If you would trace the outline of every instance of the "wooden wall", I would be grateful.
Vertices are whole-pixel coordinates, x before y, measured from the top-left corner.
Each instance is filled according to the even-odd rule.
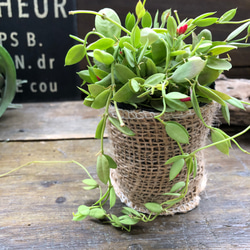
[[[182,19],[195,17],[206,12],[217,11],[217,16],[219,17],[228,10],[234,8],[238,8],[235,20],[250,18],[250,0],[223,0],[219,1],[213,0],[172,0],[147,0],[146,7],[151,13],[155,13],[158,8],[160,12],[170,8],[178,10],[179,15]],[[98,11],[105,7],[113,8],[119,15],[123,23],[126,16],[129,11],[134,12],[134,8],[138,0],[93,0],[89,1],[83,0],[78,0],[78,9],[85,9]],[[225,73],[228,77],[235,78],[246,78],[250,79],[250,48],[245,48],[233,52],[230,54],[233,62],[233,69]],[[90,15],[78,15],[78,26],[79,36],[83,37],[89,30],[93,28],[94,22],[94,17]],[[214,35],[214,39],[222,40],[226,38],[228,34],[232,31],[233,27],[232,25],[218,25],[215,27],[213,26],[210,28]]]

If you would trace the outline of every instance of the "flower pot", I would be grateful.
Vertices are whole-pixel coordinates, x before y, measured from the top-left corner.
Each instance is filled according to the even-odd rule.
[[[111,180],[117,195],[123,203],[141,212],[150,213],[143,204],[150,202],[154,202],[161,203],[169,199],[169,196],[161,195],[168,192],[175,183],[186,180],[186,166],[173,181],[169,181],[169,173],[171,166],[164,163],[171,157],[181,154],[179,148],[176,142],[167,135],[164,126],[154,118],[159,113],[142,110],[130,110],[118,109],[124,122],[136,135],[134,136],[128,136],[120,132],[111,124],[109,124],[109,139],[111,143],[111,153],[117,164],[117,169],[111,169]],[[165,113],[161,119],[165,121],[176,121],[183,125],[189,133],[190,137],[190,143],[182,145],[184,152],[190,153],[199,148],[205,145],[206,139],[209,131],[195,114],[194,110],[191,109],[185,112],[181,112]],[[186,212],[198,206],[200,199],[199,195],[206,185],[206,178],[203,153],[201,150],[197,156],[197,160],[198,164],[196,177],[190,176],[189,188],[187,194],[183,200],[176,204],[163,214],[172,214],[182,212]],[[215,116],[216,108],[216,104],[212,103],[206,105],[201,108],[201,112],[207,125],[211,125]],[[112,106],[110,109],[110,116],[117,118],[115,110]]]

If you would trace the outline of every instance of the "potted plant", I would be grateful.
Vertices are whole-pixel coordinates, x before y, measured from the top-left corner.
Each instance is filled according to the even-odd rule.
[[[16,79],[16,71],[14,63],[10,55],[6,49],[2,46],[0,44],[0,117],[1,117],[8,107],[15,108],[20,106],[16,104],[11,104],[14,98],[16,91],[16,87],[17,85],[25,83],[27,81],[24,81]]]
[[[97,157],[97,174],[101,185],[86,171],[89,177],[83,181],[87,190],[100,188],[100,199],[91,206],[81,205],[72,219],[76,221],[84,219],[89,216],[107,221],[114,226],[130,231],[131,226],[141,221],[151,221],[161,214],[170,214],[189,211],[199,204],[199,194],[204,188],[206,181],[205,177],[202,150],[215,145],[223,154],[228,154],[232,141],[245,152],[235,141],[236,137],[246,132],[249,128],[231,137],[219,128],[212,126],[216,108],[220,104],[225,120],[230,124],[229,103],[244,110],[243,102],[214,89],[214,82],[223,71],[232,68],[228,52],[237,48],[250,46],[246,42],[250,33],[250,19],[236,22],[232,21],[237,9],[230,10],[219,18],[214,17],[215,12],[205,13],[193,19],[180,20],[177,11],[166,10],[160,15],[158,11],[154,18],[145,10],[145,1],[136,3],[135,14],[128,13],[123,27],[117,13],[108,7],[99,11],[71,11],[70,14],[82,13],[95,15],[95,28],[82,39],[70,36],[80,43],[73,46],[68,52],[65,59],[65,65],[76,64],[86,57],[88,68],[78,72],[84,83],[88,83],[87,89],[79,88],[85,95],[84,105],[96,109],[103,109],[103,115],[96,129],[95,137],[101,140],[101,147]],[[206,27],[215,24],[223,25],[228,23],[239,24],[239,27],[232,31],[224,41],[213,41],[211,32]],[[129,207],[123,207],[122,215],[118,216],[106,211],[104,205],[109,201],[109,208],[114,207],[116,200],[116,193]],[[104,132],[107,124],[114,151],[109,155],[104,147]],[[205,138],[210,130],[212,142],[209,146],[205,144]],[[97,41],[88,44],[89,37],[94,35]],[[102,192],[103,184],[106,184],[106,191]],[[242,38],[238,36],[246,30]]]

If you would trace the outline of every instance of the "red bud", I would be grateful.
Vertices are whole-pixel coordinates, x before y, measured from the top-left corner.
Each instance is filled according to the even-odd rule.
[[[185,23],[184,25],[178,28],[177,29],[177,33],[180,35],[185,33],[188,27],[187,23],[186,25]]]
[[[187,97],[179,100],[182,102],[192,101],[191,100],[191,98],[189,97]]]

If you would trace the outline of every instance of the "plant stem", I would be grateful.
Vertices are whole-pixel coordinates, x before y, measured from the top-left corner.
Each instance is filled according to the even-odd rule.
[[[190,155],[194,155],[198,152],[202,150],[206,149],[210,147],[218,145],[218,144],[226,142],[242,135],[248,131],[250,130],[250,126],[248,126],[248,127],[239,133],[233,136],[217,142],[207,145],[192,152]],[[244,150],[243,152],[247,153],[250,154],[250,153],[248,153],[248,152]]]

